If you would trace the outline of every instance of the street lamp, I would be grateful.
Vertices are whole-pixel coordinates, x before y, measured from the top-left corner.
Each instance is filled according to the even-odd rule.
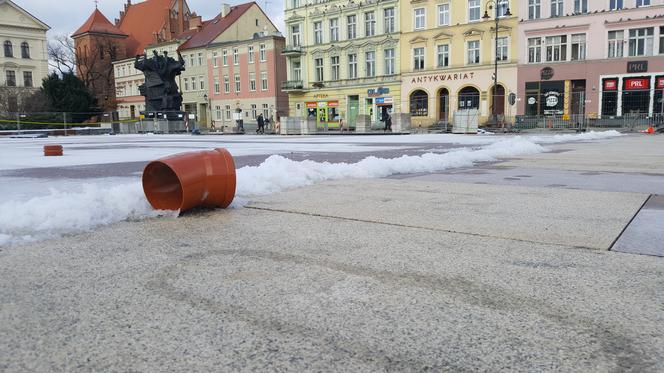
[[[498,37],[499,13],[499,5],[496,1],[492,0],[488,0],[485,4],[485,12],[482,18],[483,20],[488,21],[490,18],[488,11],[495,8],[495,13],[494,17],[495,21],[495,39],[494,62],[494,83],[492,95],[492,115],[494,123],[497,123],[496,104],[496,98],[498,79]],[[512,15],[508,6],[505,12],[502,16],[508,17]]]

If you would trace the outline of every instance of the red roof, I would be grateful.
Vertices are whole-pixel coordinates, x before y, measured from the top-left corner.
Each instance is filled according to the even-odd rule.
[[[127,36],[127,35],[115,26],[97,9],[95,10],[81,27],[77,30],[76,30],[72,36],[73,37],[87,33],[99,33],[112,35]]]
[[[120,30],[130,35],[127,41],[127,56],[133,56],[138,54],[142,54],[146,46],[155,42],[155,34],[161,31],[168,19],[166,12],[170,8],[172,0],[148,0],[143,2],[129,5],[124,16],[119,25]]]
[[[188,40],[177,49],[182,50],[201,47],[205,46],[211,42],[226,30],[246,12],[252,6],[257,4],[255,2],[251,2],[231,7],[229,14],[222,18],[220,14],[210,20],[205,22],[199,32],[196,33]]]

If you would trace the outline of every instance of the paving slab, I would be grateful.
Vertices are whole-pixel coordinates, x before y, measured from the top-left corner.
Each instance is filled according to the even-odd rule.
[[[660,135],[633,134],[607,140],[578,143],[567,143],[548,147],[558,151],[529,156],[503,162],[502,166],[513,167],[532,167],[535,163],[537,168],[543,168],[573,170],[621,172],[647,173],[662,174],[664,167],[664,136]]]
[[[184,217],[121,223],[90,233],[0,251],[0,372],[251,371],[579,371],[662,371],[664,363],[663,261],[621,253],[560,247],[553,245],[384,224],[251,209],[240,209],[193,214]]]
[[[628,226],[612,248],[612,250],[623,252],[664,257],[664,195],[653,195],[648,200],[643,207]]]
[[[253,199],[248,207],[335,217],[358,220],[359,226],[364,222],[377,222],[520,240],[607,250],[638,211],[649,195],[641,193],[626,193],[482,184],[470,184],[417,180],[364,179],[327,182],[316,187],[288,191],[274,196]]]

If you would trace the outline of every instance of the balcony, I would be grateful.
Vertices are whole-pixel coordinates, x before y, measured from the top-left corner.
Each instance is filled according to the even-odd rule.
[[[304,54],[302,46],[300,46],[286,45],[282,51],[282,55],[287,56],[299,56],[303,54]]]
[[[302,80],[293,80],[291,81],[286,81],[282,82],[281,89],[284,92],[299,92],[304,91],[304,85]]]

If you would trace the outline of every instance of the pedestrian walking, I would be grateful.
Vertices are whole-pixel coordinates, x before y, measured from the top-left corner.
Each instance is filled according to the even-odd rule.
[[[392,122],[390,114],[386,112],[384,118],[385,127],[384,128],[384,132],[387,132],[389,129],[389,132],[392,132],[391,126],[392,124]]]
[[[257,120],[257,126],[256,133],[259,134],[264,134],[264,126],[265,124],[264,119],[262,113],[258,115]]]

